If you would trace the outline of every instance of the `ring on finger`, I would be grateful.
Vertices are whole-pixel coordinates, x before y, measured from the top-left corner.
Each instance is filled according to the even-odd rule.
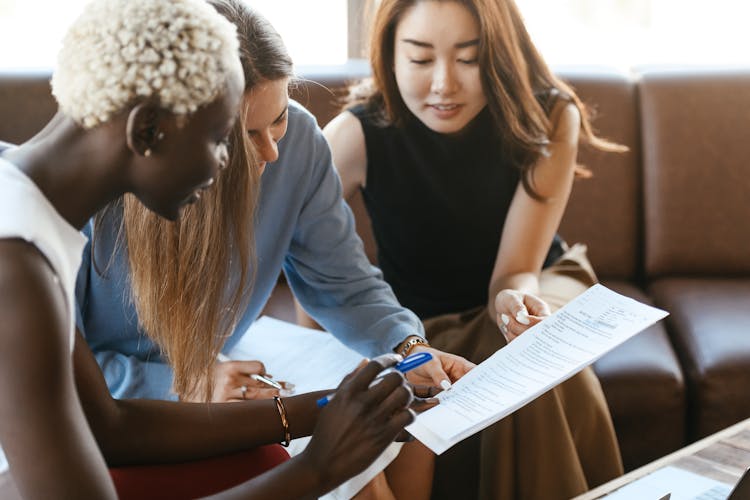
[[[246,399],[246,395],[247,389],[248,389],[246,385],[242,385],[240,388],[241,394],[243,400]]]

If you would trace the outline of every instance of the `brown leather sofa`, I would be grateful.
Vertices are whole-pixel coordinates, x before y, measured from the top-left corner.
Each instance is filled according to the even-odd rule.
[[[626,469],[631,469],[750,416],[750,228],[750,96],[750,69],[644,69],[629,75],[608,69],[588,68],[558,71],[596,112],[595,127],[601,135],[630,147],[628,154],[606,154],[582,148],[579,160],[593,170],[595,178],[577,182],[560,231],[568,242],[586,242],[594,267],[603,283],[618,291],[668,310],[671,315],[599,360],[595,366],[611,409]],[[49,72],[0,73],[0,140],[17,143],[29,137],[54,114],[55,106],[49,92]],[[294,97],[313,112],[322,126],[336,114],[343,83],[367,73],[367,64],[356,61],[338,68],[304,68],[304,79],[293,91]],[[267,313],[293,321],[294,312],[290,294],[282,280],[268,303]],[[374,258],[372,236],[360,197],[351,201],[368,253]]]

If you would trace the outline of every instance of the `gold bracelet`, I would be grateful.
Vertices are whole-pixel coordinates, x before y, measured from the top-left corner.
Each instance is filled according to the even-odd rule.
[[[419,344],[429,346],[429,344],[426,339],[416,335],[409,336],[401,345],[400,343],[401,348],[397,351],[404,358],[408,355],[412,348]]]
[[[285,407],[282,400],[279,396],[274,396],[274,400],[276,404],[277,410],[279,414],[284,433],[284,442],[279,443],[286,448],[290,445],[291,437],[287,415]]]

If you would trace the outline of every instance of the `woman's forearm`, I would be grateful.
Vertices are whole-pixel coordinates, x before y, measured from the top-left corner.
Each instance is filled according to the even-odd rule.
[[[175,462],[199,459],[248,449],[260,445],[284,441],[284,431],[274,399],[226,403],[192,403],[137,399],[131,400],[117,400],[112,398],[98,365],[81,334],[77,332],[74,353],[74,367],[77,392],[89,425],[108,464],[119,465]],[[310,436],[320,413],[315,402],[328,391],[283,398],[291,437]]]
[[[260,400],[232,403],[182,403],[147,400],[121,400],[115,402],[117,409],[107,426],[92,427],[107,462],[111,465],[141,464],[186,461],[240,451],[267,444],[282,442],[285,435],[280,416],[274,400]],[[283,399],[292,438],[310,435],[315,425],[319,411],[315,402],[327,392],[312,393]]]

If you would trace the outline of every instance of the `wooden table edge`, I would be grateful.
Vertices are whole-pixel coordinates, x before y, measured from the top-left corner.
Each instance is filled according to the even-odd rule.
[[[610,481],[576,497],[572,500],[592,500],[597,499],[622,487],[681,458],[692,455],[710,445],[732,436],[746,428],[750,428],[750,418],[740,422],[678,450],[674,452]]]

